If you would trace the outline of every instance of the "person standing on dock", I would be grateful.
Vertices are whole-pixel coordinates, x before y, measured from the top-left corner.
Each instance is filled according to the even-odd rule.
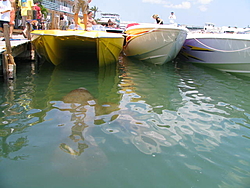
[[[11,4],[9,0],[0,0],[0,29],[1,27],[4,33],[4,29],[3,24],[5,23],[9,24],[10,20],[10,18]]]
[[[10,39],[12,39],[13,32],[15,23],[15,17],[16,13],[15,15],[16,5],[15,0],[10,0],[11,4],[10,19],[9,25],[10,27]]]
[[[68,26],[68,19],[66,13],[62,14],[61,12],[60,17],[60,24],[59,25],[61,30],[66,30]]]
[[[36,12],[36,19],[38,22],[38,29],[39,29],[41,24],[42,14],[41,9],[39,5],[40,5],[40,1],[39,3],[38,1],[34,3],[33,10],[37,11]]]
[[[88,4],[93,0],[75,0],[74,3],[73,9],[74,15],[75,26],[77,29],[79,24],[78,21],[78,15],[81,8],[82,10],[82,11],[84,18],[83,16],[83,21],[85,26],[85,30],[87,30],[87,22],[88,18],[87,15],[89,8]]]
[[[26,23],[29,9],[30,10],[32,10],[34,5],[33,0],[19,0],[18,2],[18,6],[22,7],[21,8],[22,24],[22,29],[25,29],[26,27]]]

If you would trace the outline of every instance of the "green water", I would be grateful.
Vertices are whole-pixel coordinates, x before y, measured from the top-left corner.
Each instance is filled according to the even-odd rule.
[[[155,187],[166,188],[250,188],[250,102],[249,98],[250,78],[238,76],[203,67],[184,64],[177,61],[161,66],[149,65],[122,57],[118,65],[101,68],[79,65],[72,66],[76,62],[69,62],[68,66],[54,67],[47,63],[43,64],[38,71],[32,69],[31,62],[19,63],[16,82],[12,85],[2,84],[0,89],[0,188],[106,188],[150,188]]]

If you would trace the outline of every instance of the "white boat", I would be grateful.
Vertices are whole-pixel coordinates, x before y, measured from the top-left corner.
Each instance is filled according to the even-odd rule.
[[[108,24],[109,19],[110,20],[114,23],[119,26],[120,24],[120,15],[115,13],[101,13],[101,18],[102,19],[98,20],[98,24]]]
[[[178,27],[171,25],[146,24],[136,24],[132,26],[129,26],[125,31],[126,35],[126,42],[123,50],[125,56],[132,57],[138,59],[142,61],[149,62],[155,64],[163,64],[172,60],[176,57],[180,50],[186,38],[188,30],[186,28]]]
[[[219,34],[193,33],[189,33],[186,40],[180,53],[184,60],[191,63],[200,64],[204,65],[223,71],[233,73],[237,73],[246,74],[250,75],[250,34]]]
[[[246,27],[244,28],[229,26],[216,27],[215,24],[207,22],[203,27],[197,26],[187,26],[190,32],[207,33],[215,33],[220,34],[224,33],[233,34],[238,34],[245,33],[249,31],[249,28]]]

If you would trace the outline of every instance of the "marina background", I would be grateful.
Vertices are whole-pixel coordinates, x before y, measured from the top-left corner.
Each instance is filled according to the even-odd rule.
[[[180,24],[196,26],[204,26],[205,22],[210,22],[214,23],[218,27],[226,26],[237,27],[246,27],[250,24],[248,19],[250,16],[250,2],[247,0],[234,1],[220,0],[172,0],[168,1],[160,0],[134,0],[132,4],[127,1],[122,1],[110,0],[107,4],[107,2],[97,0],[93,0],[89,5],[98,7],[99,11],[106,12],[119,13],[122,21],[130,21],[144,23],[153,23],[156,21],[152,19],[152,14],[158,14],[160,18],[164,20],[164,24],[170,23],[168,19],[171,11],[175,12],[177,18],[176,23]],[[96,17],[100,18],[99,13]]]

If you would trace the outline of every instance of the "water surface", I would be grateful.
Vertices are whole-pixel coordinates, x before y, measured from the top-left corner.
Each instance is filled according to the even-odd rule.
[[[250,188],[250,107],[249,94],[250,78],[237,76],[215,70],[183,63],[177,60],[161,66],[152,65],[121,57],[119,63],[113,66],[100,68],[93,66],[84,66],[83,62],[73,66],[74,61],[66,65],[55,67],[47,63],[42,64],[39,71],[33,70],[31,61],[18,64],[17,79],[15,83],[11,85],[2,84],[0,88],[0,119],[0,188],[45,188],[112,187],[140,187],[217,188]]]

